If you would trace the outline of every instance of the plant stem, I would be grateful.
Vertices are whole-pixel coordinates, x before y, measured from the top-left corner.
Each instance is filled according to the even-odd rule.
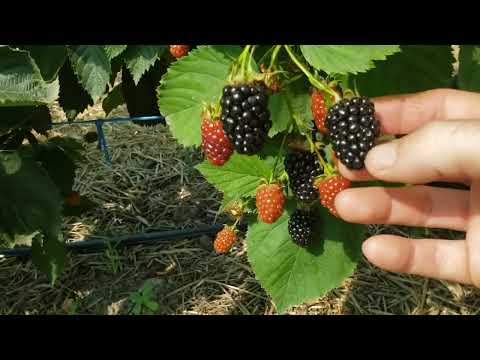
[[[292,60],[307,77],[311,84],[317,88],[328,93],[329,94],[334,97],[337,103],[340,99],[339,95],[334,91],[327,86],[323,84],[315,78],[315,76],[308,71],[304,65],[300,62],[291,49],[290,45],[284,45],[285,48],[287,52]]]
[[[242,76],[245,76],[246,70],[246,59],[249,54],[250,49],[252,45],[246,45],[242,53],[239,58],[241,69]]]
[[[267,50],[263,56],[262,56],[258,62],[258,64],[262,64],[266,58],[270,55],[275,48],[277,46],[271,46],[268,51]]]
[[[278,57],[279,51],[281,50],[282,46],[283,45],[276,45],[274,48],[271,59],[269,67],[270,70],[273,67],[277,57]]]
[[[280,149],[275,160],[275,161],[271,175],[269,182],[270,183],[272,182],[275,175],[275,174],[279,159],[282,154],[286,139],[288,135],[288,131],[285,131],[285,133],[283,137]]]
[[[310,135],[307,134],[306,136],[308,141],[309,141],[310,145],[314,150],[324,170],[324,174],[326,171],[327,175],[331,175],[331,173],[330,168],[321,155],[313,142],[313,141],[310,136]]]

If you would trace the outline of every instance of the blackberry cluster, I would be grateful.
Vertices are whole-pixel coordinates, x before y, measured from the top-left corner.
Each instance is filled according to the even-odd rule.
[[[312,238],[313,232],[314,217],[305,211],[297,209],[292,215],[289,220],[288,225],[288,231],[290,236],[295,243],[303,247],[307,246],[310,242]]]
[[[344,99],[330,109],[325,123],[335,152],[340,161],[349,169],[358,170],[364,168],[364,161],[368,152],[373,146],[380,133],[380,124],[373,114],[375,113],[374,104],[368,99],[364,97],[357,97],[350,99]]]
[[[315,154],[305,151],[294,151],[287,154],[284,163],[286,171],[289,177],[290,186],[295,196],[302,201],[312,201],[318,199],[318,192],[314,185],[315,179],[317,176],[321,175],[322,171],[321,165],[315,155]]]
[[[268,97],[265,85],[244,84],[239,85],[228,85],[224,87],[221,101],[222,109],[222,114],[221,119],[223,123],[224,130],[237,152],[241,154],[252,155],[257,154],[262,148],[267,139],[267,135],[272,125],[268,108]]]

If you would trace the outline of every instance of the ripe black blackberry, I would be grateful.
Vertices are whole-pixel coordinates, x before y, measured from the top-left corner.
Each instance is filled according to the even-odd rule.
[[[266,91],[266,87],[262,84],[242,84],[238,85],[228,85],[224,87],[221,101],[222,111],[221,119],[223,123],[224,130],[238,153],[242,154],[253,155],[259,152],[267,139],[267,135],[272,125],[268,108],[268,96]]]
[[[318,199],[318,192],[314,185],[315,178],[322,174],[322,168],[315,154],[305,151],[296,150],[287,154],[284,163],[286,171],[289,177],[290,186],[295,196],[302,201],[312,201]]]
[[[313,231],[314,217],[307,212],[303,210],[297,209],[292,215],[289,219],[288,224],[288,231],[290,236],[295,243],[303,247],[307,246],[312,240]]]
[[[357,97],[350,99],[344,99],[330,109],[325,122],[334,151],[339,159],[347,168],[357,170],[364,168],[364,161],[367,153],[375,145],[375,141],[380,134],[380,125],[374,114],[375,112],[374,105],[368,98],[362,97]]]

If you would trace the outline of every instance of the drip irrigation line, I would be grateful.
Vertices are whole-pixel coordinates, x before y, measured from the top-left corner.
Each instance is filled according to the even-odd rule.
[[[120,236],[106,239],[93,236],[81,241],[66,243],[67,251],[74,252],[95,252],[107,248],[109,244],[114,247],[123,247],[144,244],[152,244],[160,241],[181,239],[190,238],[206,235],[214,235],[224,227],[223,223],[211,226],[201,228],[191,229],[171,230],[167,231],[146,233]],[[19,247],[10,249],[0,249],[0,256],[11,257],[25,257],[31,255],[31,247]],[[244,231],[246,227],[242,225],[238,227]]]

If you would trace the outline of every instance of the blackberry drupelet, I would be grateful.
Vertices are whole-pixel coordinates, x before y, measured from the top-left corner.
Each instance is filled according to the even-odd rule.
[[[266,87],[262,84],[242,84],[240,85],[228,85],[224,87],[221,101],[222,111],[221,119],[223,123],[225,132],[232,143],[236,151],[241,154],[252,155],[256,154],[261,151],[264,144],[267,139],[267,135],[272,125],[268,108],[268,96],[266,92]]]
[[[314,186],[315,178],[322,174],[322,169],[317,158],[316,158],[315,154],[305,151],[294,151],[289,153],[288,153],[284,161],[285,169],[289,177],[290,186],[295,196],[302,201],[312,201],[318,199],[318,192]]]
[[[364,167],[364,161],[368,152],[375,144],[375,140],[380,136],[380,125],[374,114],[375,112],[374,105],[368,98],[362,97],[358,97],[350,99],[344,99],[330,109],[325,124],[329,134],[335,152],[338,158],[348,169],[359,170]]]
[[[312,215],[305,211],[297,209],[290,218],[288,222],[288,231],[290,236],[295,243],[303,247],[307,246],[311,242],[313,233],[313,229],[314,219]]]

